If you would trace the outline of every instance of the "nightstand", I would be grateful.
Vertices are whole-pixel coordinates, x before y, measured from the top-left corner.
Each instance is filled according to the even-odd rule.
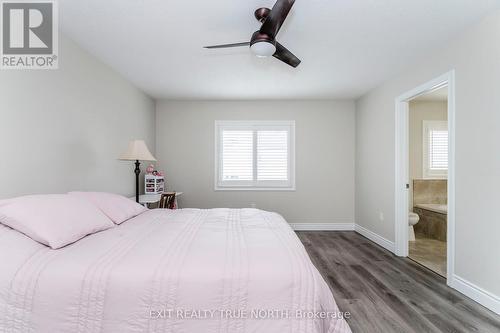
[[[149,207],[149,205],[158,204],[160,200],[162,195],[160,194],[144,194],[139,196],[139,203],[145,207]],[[179,207],[177,201],[178,197],[184,193],[182,192],[176,192],[175,205],[178,209]],[[134,198],[130,198],[134,200],[136,199]]]

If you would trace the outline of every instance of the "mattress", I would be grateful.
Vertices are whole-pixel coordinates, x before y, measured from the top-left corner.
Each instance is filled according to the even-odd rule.
[[[255,209],[215,209],[209,210],[184,209],[180,210],[150,210],[114,228],[92,235],[59,250],[52,250],[5,226],[0,226],[0,332],[182,332],[186,333],[221,332],[300,332],[323,333],[350,332],[349,326],[340,312],[327,285],[310,260],[299,239],[280,215]]]

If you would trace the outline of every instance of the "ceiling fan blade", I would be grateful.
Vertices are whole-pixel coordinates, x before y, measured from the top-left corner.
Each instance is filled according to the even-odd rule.
[[[224,44],[220,45],[204,46],[204,48],[210,49],[227,48],[236,47],[249,46],[250,44],[250,42],[242,42],[240,43]]]
[[[272,56],[278,59],[295,68],[296,67],[301,63],[301,60],[299,59],[292,53],[282,45],[280,43],[276,42],[276,52]]]
[[[272,38],[275,38],[287,16],[295,1],[296,0],[277,0],[271,11],[265,20],[261,27],[260,32],[266,34]]]

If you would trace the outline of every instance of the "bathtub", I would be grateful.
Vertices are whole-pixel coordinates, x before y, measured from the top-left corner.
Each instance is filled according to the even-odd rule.
[[[416,204],[415,207],[433,212],[447,215],[447,205],[445,204]]]
[[[423,235],[424,237],[438,240],[442,241],[446,241],[447,237],[447,205],[441,204],[415,204],[413,211],[419,215],[420,220],[414,227],[415,233]]]

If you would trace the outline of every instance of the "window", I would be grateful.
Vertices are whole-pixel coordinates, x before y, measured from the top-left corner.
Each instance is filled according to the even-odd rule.
[[[216,169],[215,190],[294,190],[294,139],[295,125],[294,121],[216,121]]]
[[[448,169],[448,126],[447,121],[423,121],[423,178],[446,178]]]

